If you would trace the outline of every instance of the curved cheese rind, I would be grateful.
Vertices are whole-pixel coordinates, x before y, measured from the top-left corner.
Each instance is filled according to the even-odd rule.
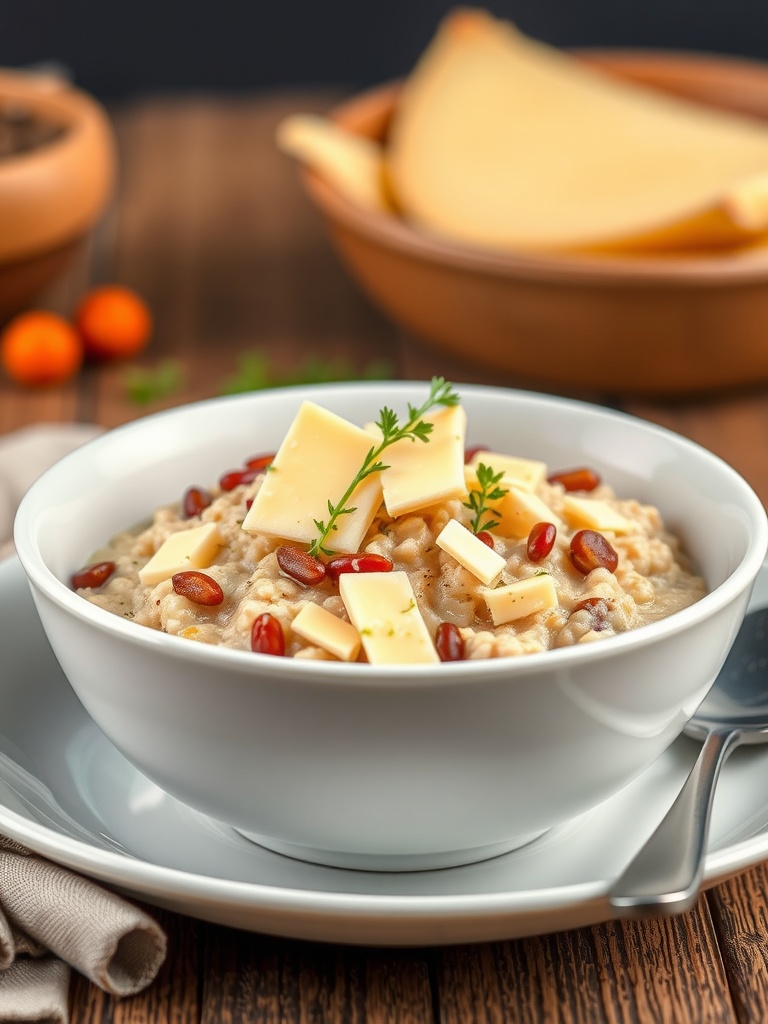
[[[432,231],[462,241],[494,248],[568,249],[736,245],[768,229],[768,128],[756,120],[698,106],[615,78],[549,46],[527,39],[510,25],[475,9],[449,15],[407,81],[390,128],[387,153],[388,177],[404,216]]]

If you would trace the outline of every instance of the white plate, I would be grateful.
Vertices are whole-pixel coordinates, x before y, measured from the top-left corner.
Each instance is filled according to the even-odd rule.
[[[480,864],[429,872],[397,874],[347,871],[304,864],[261,849],[225,826],[190,809],[163,793],[132,767],[89,719],[71,690],[48,647],[16,558],[0,563],[0,830],[41,854],[150,903],[234,927],[292,937],[346,943],[408,945],[487,941],[537,934],[596,923],[613,916],[605,896],[610,883],[667,810],[695,758],[699,746],[685,736],[630,786],[592,812],[556,829],[525,848]],[[708,886],[768,856],[768,748],[738,749],[725,766],[715,802],[705,876]],[[752,604],[768,605],[768,569],[759,575]]]

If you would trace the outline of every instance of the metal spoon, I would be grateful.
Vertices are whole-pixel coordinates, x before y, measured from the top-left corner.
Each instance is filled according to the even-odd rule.
[[[651,913],[666,916],[689,910],[696,900],[702,878],[713,796],[720,770],[730,752],[738,745],[768,742],[768,607],[747,614],[713,687],[685,729],[686,734],[705,741],[698,758],[677,798],[659,826],[612,887],[608,895],[610,904],[621,916],[636,917]]]

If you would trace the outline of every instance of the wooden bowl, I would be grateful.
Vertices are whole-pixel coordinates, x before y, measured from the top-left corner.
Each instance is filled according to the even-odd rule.
[[[105,112],[94,99],[58,79],[29,73],[0,70],[0,107],[23,112],[29,118],[58,129],[54,138],[0,158],[0,323],[27,305],[66,268],[106,205],[114,183],[116,162],[113,132]]]
[[[663,396],[692,394],[768,381],[768,247],[707,254],[655,256],[500,254],[433,238],[395,217],[359,209],[314,172],[304,169],[303,180],[349,270],[376,305],[409,332],[441,351],[500,373],[502,381],[570,393]],[[708,105],[768,119],[768,65],[737,59],[665,53],[590,51],[579,55],[610,73]],[[336,108],[331,116],[353,131],[383,140],[400,89],[396,83],[370,90]]]

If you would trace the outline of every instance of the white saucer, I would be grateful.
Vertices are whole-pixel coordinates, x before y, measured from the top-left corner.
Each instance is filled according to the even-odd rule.
[[[0,563],[0,830],[39,853],[143,900],[190,915],[239,928],[304,939],[376,945],[405,945],[461,943],[512,938],[593,924],[613,916],[605,897],[610,883],[667,810],[695,758],[699,746],[685,736],[629,787],[594,811],[552,831],[522,849],[480,864],[428,872],[390,874],[341,870],[302,863],[259,848],[228,827],[198,813],[167,796],[132,767],[91,722],[71,690],[48,647],[37,618],[20,565],[14,557]],[[715,802],[706,872],[708,886],[768,857],[768,748],[738,749],[725,766]],[[762,569],[752,605],[768,605],[768,570]]]

